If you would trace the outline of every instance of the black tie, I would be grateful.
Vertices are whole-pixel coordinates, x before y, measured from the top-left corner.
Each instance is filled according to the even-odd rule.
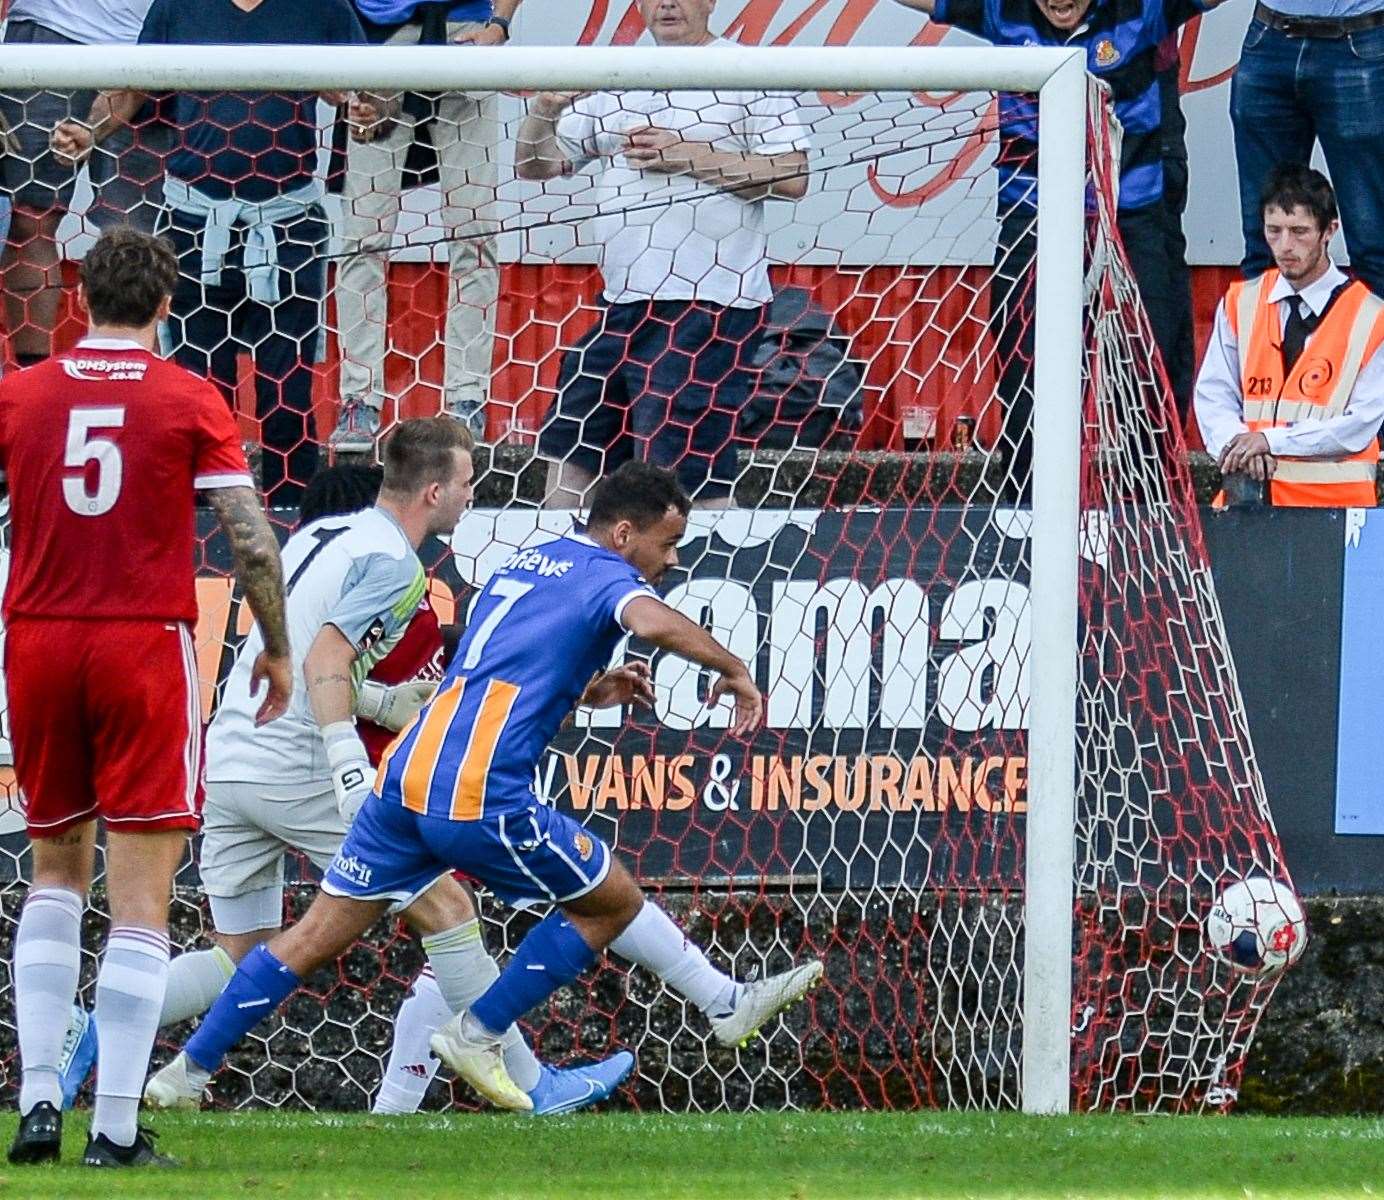
[[[1307,338],[1317,326],[1319,318],[1308,310],[1304,315],[1304,307],[1300,295],[1294,294],[1286,298],[1289,308],[1289,314],[1284,327],[1282,348],[1285,370],[1285,374],[1290,374],[1304,349]]]

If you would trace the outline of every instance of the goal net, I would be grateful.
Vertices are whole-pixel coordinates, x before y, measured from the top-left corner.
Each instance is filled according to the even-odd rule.
[[[142,87],[153,100],[83,168],[57,234],[61,265],[43,275],[44,230],[18,211],[7,259],[9,357],[75,341],[74,266],[101,223],[150,219],[173,239],[185,264],[167,351],[213,374],[238,410],[286,529],[310,471],[360,450],[329,444],[345,399],[381,400],[380,422],[453,410],[481,432],[477,502],[450,540],[422,547],[439,618],[464,623],[469,599],[508,555],[573,527],[572,487],[627,454],[674,460],[699,496],[666,598],[751,663],[768,702],[762,730],[734,740],[699,671],[636,642],[616,654],[652,663],[655,709],[580,714],[539,764],[534,791],[599,832],[721,965],[748,979],[815,955],[828,967],[822,988],[742,1050],[717,1047],[702,1015],[647,976],[607,960],[527,1025],[541,1056],[558,1061],[632,1048],[639,1064],[623,1099],[645,1109],[935,1106],[1186,1110],[1230,1105],[1273,980],[1234,973],[1207,950],[1203,923],[1221,887],[1254,874],[1289,881],[1248,736],[1167,385],[1117,232],[1118,149],[1108,107],[1068,52],[655,50],[479,51],[448,57],[390,48],[312,53],[261,48],[182,51],[176,64],[152,48],[0,55],[0,105],[10,124],[9,182],[54,187],[55,161],[28,131],[78,86]],[[276,1024],[241,1047],[213,1087],[217,1104],[363,1108],[377,1088],[396,1009],[423,961],[412,935],[389,923],[307,984]],[[22,796],[8,773],[0,825],[0,1103],[18,1084],[8,955],[27,875]],[[249,619],[232,585],[224,543],[205,522],[197,644],[208,716]],[[173,936],[187,948],[211,929],[193,862],[180,875]],[[490,948],[507,955],[534,917],[485,901]],[[380,119],[373,142],[352,141],[339,96],[355,89]],[[542,90],[587,92],[546,127],[525,126]],[[90,1003],[103,895],[92,891],[82,995]],[[189,125],[221,128],[231,152],[188,152]],[[312,897],[311,869],[291,855],[290,917]],[[426,1105],[471,1103],[443,1074]],[[251,88],[303,89],[271,102]]]

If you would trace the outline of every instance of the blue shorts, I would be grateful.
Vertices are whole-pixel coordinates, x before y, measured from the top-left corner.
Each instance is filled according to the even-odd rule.
[[[465,872],[510,905],[570,901],[594,889],[608,875],[611,852],[602,840],[563,812],[535,803],[527,808],[467,822],[419,814],[372,794],[358,814],[322,881],[322,890],[332,895],[361,900],[409,901],[430,887],[442,873],[455,869]]]

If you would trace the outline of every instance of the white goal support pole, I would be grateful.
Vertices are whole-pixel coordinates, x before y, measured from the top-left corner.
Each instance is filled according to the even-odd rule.
[[[1039,102],[1038,218],[1035,327],[1033,492],[1028,803],[1025,870],[1022,1107],[1028,1113],[1067,1113],[1070,1105],[1072,954],[1075,848],[1078,530],[1082,393],[1081,360],[1087,78],[1082,57],[1075,53],[1042,85]]]
[[[1082,51],[1057,48],[867,47],[696,48],[528,46],[485,48],[346,46],[64,46],[0,46],[0,89],[75,89],[336,91],[341,89],[506,91],[749,87],[768,90],[867,92],[1013,91],[1038,94],[1040,134],[1035,336],[1028,803],[1023,993],[1022,1108],[1035,1113],[1066,1112],[1069,1106],[1076,749],[1078,502],[1087,79]]]

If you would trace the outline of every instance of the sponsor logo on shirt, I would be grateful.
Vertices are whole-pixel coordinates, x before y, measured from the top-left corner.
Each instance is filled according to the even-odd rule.
[[[542,576],[562,577],[573,567],[573,561],[565,559],[553,559],[536,549],[517,551],[503,563],[501,570],[514,570],[533,571]]]
[[[362,655],[372,649],[381,639],[385,634],[386,626],[384,617],[377,617],[371,624],[362,636],[358,648]]]
[[[81,381],[143,380],[149,363],[142,359],[64,358],[60,360],[64,373],[70,378]]]

